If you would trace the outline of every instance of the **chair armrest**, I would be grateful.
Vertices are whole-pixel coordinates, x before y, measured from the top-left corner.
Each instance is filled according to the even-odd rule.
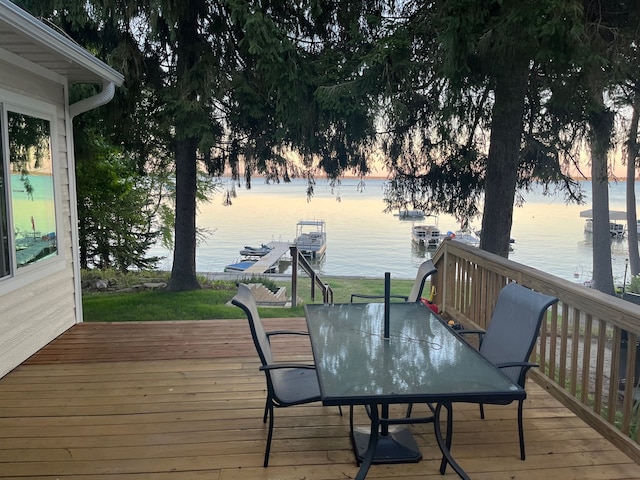
[[[278,364],[272,364],[264,366],[260,366],[258,370],[264,371],[282,369],[290,369],[294,368],[315,370],[315,366],[306,364],[286,363],[280,363]]]
[[[279,335],[300,335],[307,336],[310,334],[309,333],[305,331],[289,330],[274,330],[276,331],[271,331],[265,332],[268,338],[269,337]]]
[[[526,370],[527,370],[533,367],[539,367],[539,364],[530,362],[505,362],[497,364],[493,365],[497,368],[498,368],[521,367]]]
[[[478,336],[478,338],[479,346],[483,345],[482,344],[483,339],[486,332],[483,330],[470,330],[464,329],[462,330],[457,330],[457,333],[463,337],[468,334],[474,334]]]
[[[517,383],[524,389],[527,374],[529,370],[533,367],[539,367],[539,364],[530,362],[505,362],[496,364],[494,366],[500,369],[502,368],[521,367],[522,369],[520,372]]]
[[[353,299],[355,298],[374,299],[383,299],[386,297],[383,295],[376,295],[356,294],[352,294],[351,297],[351,303],[353,303]],[[402,299],[406,302],[408,300],[408,296],[400,295],[390,295],[389,299],[390,298],[393,298]]]

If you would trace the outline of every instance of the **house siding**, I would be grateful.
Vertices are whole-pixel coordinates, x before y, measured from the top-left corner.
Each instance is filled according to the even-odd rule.
[[[74,164],[68,160],[67,137],[66,85],[43,77],[31,71],[25,70],[5,61],[0,61],[0,102],[7,100],[2,97],[2,90],[47,103],[55,107],[57,136],[53,142],[56,171],[58,228],[60,260],[53,265],[42,262],[29,267],[29,273],[0,281],[0,376],[4,375],[52,340],[79,321],[80,315],[77,311],[74,293],[74,276],[71,217],[69,167]],[[12,284],[19,285],[11,289]]]

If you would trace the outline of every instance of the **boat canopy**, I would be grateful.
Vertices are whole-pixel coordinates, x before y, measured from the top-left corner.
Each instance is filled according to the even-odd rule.
[[[625,211],[621,211],[609,210],[609,219],[617,221],[626,221],[627,217]],[[592,213],[592,209],[591,209],[580,212],[580,217],[585,218],[591,218],[593,217]]]

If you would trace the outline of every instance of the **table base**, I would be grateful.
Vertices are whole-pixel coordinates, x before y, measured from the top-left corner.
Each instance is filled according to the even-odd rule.
[[[388,435],[379,434],[376,451],[372,462],[373,464],[414,463],[418,462],[422,459],[422,455],[409,429],[405,427],[394,426],[390,426]],[[370,428],[361,428],[355,427],[353,433],[353,445],[358,464],[363,463],[369,443],[370,432]]]

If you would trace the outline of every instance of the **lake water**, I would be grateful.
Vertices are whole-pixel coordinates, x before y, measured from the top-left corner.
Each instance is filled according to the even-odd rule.
[[[325,275],[382,277],[387,270],[396,278],[414,278],[418,265],[431,254],[416,248],[411,239],[412,221],[402,220],[390,213],[384,213],[383,180],[366,180],[363,190],[358,179],[344,179],[339,189],[332,189],[327,181],[317,181],[314,198],[307,202],[305,180],[297,180],[287,184],[266,184],[260,179],[254,179],[251,189],[239,188],[231,206],[224,206],[222,193],[216,194],[211,203],[200,205],[197,224],[210,232],[205,240],[197,249],[197,272],[222,272],[225,266],[240,259],[239,251],[246,245],[255,246],[272,241],[292,241],[295,237],[297,221],[304,219],[322,219],[326,221],[327,235],[327,249],[325,258],[318,270]],[[584,233],[585,218],[580,218],[580,211],[590,209],[590,182],[582,182],[588,199],[585,205],[566,205],[562,196],[544,197],[539,190],[525,195],[526,203],[514,211],[512,236],[515,240],[510,259],[571,281],[584,282],[592,277],[592,253],[590,236]],[[622,284],[628,248],[626,239],[611,241],[613,273],[617,283]],[[610,210],[625,210],[625,183],[621,182],[610,185]],[[455,231],[460,227],[452,216],[440,215],[437,219],[440,232]],[[158,266],[166,271],[171,269],[171,252],[155,248],[153,253],[167,256]],[[471,226],[479,229],[481,220],[470,221]],[[429,217],[414,223],[434,223]]]

